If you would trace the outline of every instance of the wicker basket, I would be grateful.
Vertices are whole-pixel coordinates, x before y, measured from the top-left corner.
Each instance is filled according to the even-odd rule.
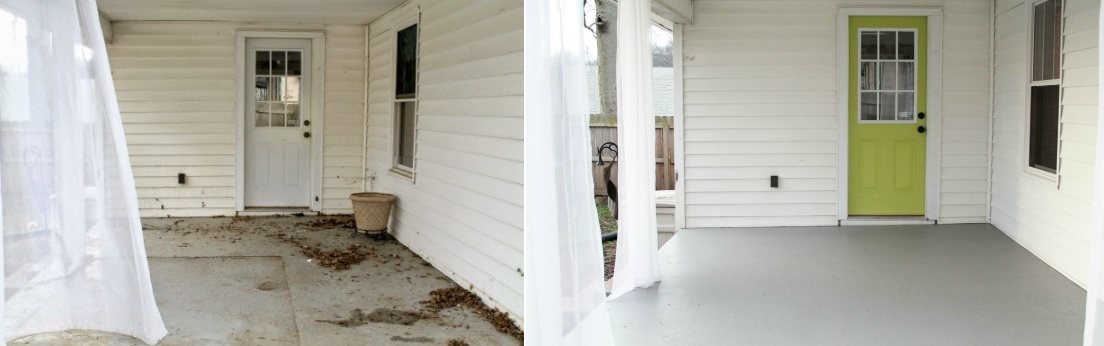
[[[392,206],[396,198],[394,195],[383,193],[363,192],[350,195],[353,207],[355,222],[355,226],[358,231],[370,234],[377,234],[386,232]]]

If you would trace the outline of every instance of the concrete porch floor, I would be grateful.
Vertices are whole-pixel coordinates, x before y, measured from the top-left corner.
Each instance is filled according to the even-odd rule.
[[[426,318],[415,317],[433,290],[458,286],[404,246],[392,239],[378,241],[362,236],[350,237],[349,216],[297,217],[190,218],[144,219],[145,239],[155,296],[169,334],[158,345],[445,345],[454,340],[474,345],[518,345],[518,340],[497,331],[492,325],[470,309],[458,307],[441,310],[437,316]],[[85,331],[70,331],[32,336],[9,343],[15,345],[143,345],[139,340],[119,335]],[[315,246],[325,251],[345,249],[353,243],[375,254],[343,271],[321,266],[301,253],[299,244]],[[354,309],[369,317],[354,318]]]
[[[661,283],[631,292],[609,303],[617,344],[634,345],[1081,345],[1086,292],[991,225],[941,225],[937,226],[877,226],[682,230],[660,250]]]

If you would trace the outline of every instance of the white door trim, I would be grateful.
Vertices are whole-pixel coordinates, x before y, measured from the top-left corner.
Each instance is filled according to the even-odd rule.
[[[310,108],[312,125],[310,171],[311,211],[321,211],[322,185],[322,155],[324,124],[325,45],[323,32],[258,31],[237,31],[236,36],[236,51],[235,49],[237,92],[236,108],[235,175],[235,201],[236,211],[240,212],[245,210],[245,120],[246,52],[245,43],[247,38],[298,38],[311,40],[312,75]]]
[[[847,220],[849,216],[848,209],[849,124],[848,103],[849,101],[849,20],[850,16],[924,16],[928,18],[927,92],[925,112],[927,116],[925,190],[925,217],[929,220],[935,221],[939,220],[941,164],[941,139],[942,29],[942,8],[873,8],[861,7],[859,8],[839,8],[837,20],[837,101],[838,129],[838,172],[837,176],[838,188],[838,220]]]

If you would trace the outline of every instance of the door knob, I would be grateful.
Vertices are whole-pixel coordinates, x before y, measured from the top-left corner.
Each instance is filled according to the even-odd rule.
[[[918,132],[920,133],[924,133],[926,130],[924,126],[919,126],[917,129]]]
[[[924,119],[926,116],[924,112],[919,112],[917,115],[918,119]]]
[[[304,126],[310,126],[311,123],[310,120],[304,120],[303,123]],[[922,119],[922,116],[921,117]]]
[[[304,132],[303,135],[304,138],[309,138],[311,136],[310,132]]]

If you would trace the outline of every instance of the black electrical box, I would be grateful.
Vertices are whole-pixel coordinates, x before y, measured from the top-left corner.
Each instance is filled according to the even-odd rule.
[[[186,174],[184,173],[179,173],[178,176],[178,184],[180,184],[182,185],[186,183]]]
[[[779,186],[779,177],[777,176],[771,176],[770,179],[770,187],[773,188],[778,188]]]

